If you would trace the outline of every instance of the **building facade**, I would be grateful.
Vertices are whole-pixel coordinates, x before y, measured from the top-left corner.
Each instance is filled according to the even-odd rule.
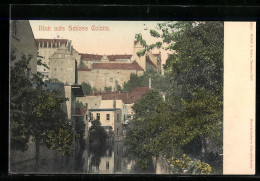
[[[111,87],[113,91],[116,91],[118,85],[122,87],[124,83],[130,80],[130,75],[132,74],[143,75],[144,71],[151,70],[158,71],[156,72],[161,73],[161,54],[153,54],[150,52],[146,52],[144,56],[138,57],[137,52],[145,48],[138,41],[134,41],[133,54],[131,55],[127,54],[123,55],[109,55],[87,54],[80,54],[81,58],[78,70],[79,79],[79,83],[85,82],[90,84],[90,85],[98,90],[102,91],[106,87]]]
[[[28,75],[35,74],[37,71],[37,52],[38,50],[30,24],[28,20],[13,20],[9,23],[11,24],[10,33],[10,40],[11,60],[15,55],[15,60],[19,60],[23,55],[25,55],[27,59],[31,55],[31,59],[29,63],[27,71]],[[15,61],[10,61],[10,66],[12,66]]]
[[[41,58],[43,64],[44,62],[49,68],[46,67],[42,65],[37,65],[37,71],[43,74],[44,76],[43,80],[48,80],[50,77],[50,66],[51,68],[50,61],[50,56],[51,56],[64,44],[69,52],[72,53],[73,49],[72,45],[71,40],[63,39],[37,39],[35,40],[38,48],[38,54]]]
[[[118,86],[122,87],[124,83],[130,80],[130,75],[132,74],[143,75],[144,71],[153,70],[161,74],[161,54],[153,54],[150,52],[146,51],[144,55],[140,57],[136,53],[145,48],[138,41],[134,41],[133,54],[109,55],[103,55],[83,53],[79,53],[74,49],[70,40],[64,39],[36,39],[36,42],[39,49],[39,55],[43,57],[41,61],[49,67],[49,69],[41,65],[38,66],[38,72],[44,74],[44,80],[51,78],[55,78],[64,83],[70,83],[75,76],[73,75],[75,71],[77,76],[79,85],[83,82],[88,83],[94,88],[102,92],[107,86],[107,88],[111,87],[113,91],[117,90]],[[74,67],[74,63],[77,65]]]
[[[49,57],[50,62],[50,74],[49,78],[54,79],[56,79],[66,84],[72,85],[73,84],[78,82],[77,77],[77,61],[75,56],[70,53],[64,44],[62,44],[54,53],[54,54]]]

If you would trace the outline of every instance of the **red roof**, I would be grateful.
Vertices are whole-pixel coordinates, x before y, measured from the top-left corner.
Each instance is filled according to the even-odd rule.
[[[83,115],[84,116],[88,110],[88,108],[79,108],[81,109],[77,110],[76,115]]]
[[[126,54],[124,55],[107,55],[108,59],[111,61],[115,61],[117,59],[129,59],[133,56],[131,55],[127,54],[129,55]]]
[[[93,69],[122,69],[135,70],[139,70],[144,71],[144,69],[135,61],[131,63],[93,63],[92,66]]]
[[[121,100],[126,104],[130,104],[134,103],[144,96],[144,94],[148,92],[149,90],[149,88],[147,87],[136,87],[138,88],[134,88],[131,92],[109,92],[101,93],[102,95],[102,100]]]
[[[81,71],[91,71],[91,69],[87,68],[79,68],[76,70]]]
[[[87,54],[79,53],[80,56],[81,54],[81,59],[92,60],[98,60],[99,61],[103,56],[104,55],[92,54]]]
[[[66,46],[68,39],[35,39],[36,43],[37,43],[37,47],[39,46],[39,42],[41,47],[42,47],[42,43],[43,43],[43,47],[47,47],[47,41],[49,44],[48,46],[50,47],[52,42],[53,45],[51,46],[55,47],[55,43],[57,43],[57,47],[60,41],[60,45],[65,44]]]
[[[80,53],[82,61],[83,60],[91,60],[100,61],[102,59],[103,55],[93,54],[86,54]],[[120,54],[118,55],[107,55],[107,57],[109,60],[110,61],[115,61],[117,59],[129,59],[133,56],[128,54],[124,54],[120,55]]]
[[[153,63],[155,62],[152,62],[149,56],[146,56],[146,62],[150,63],[151,64],[156,67],[157,66]]]

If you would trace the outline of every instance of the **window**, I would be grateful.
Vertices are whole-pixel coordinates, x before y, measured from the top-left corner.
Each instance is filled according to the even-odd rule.
[[[124,115],[124,121],[126,121],[126,115]]]
[[[119,121],[120,120],[119,115],[118,113],[117,115],[117,121]]]
[[[88,115],[86,115],[86,120],[88,120]]]
[[[46,71],[45,67],[44,70],[45,71]]]
[[[100,120],[100,113],[97,113],[96,116],[97,116],[97,120]]]
[[[113,78],[110,78],[110,82],[113,82]]]
[[[56,71],[56,68],[53,69]]]
[[[119,128],[117,128],[117,136],[119,132]]]
[[[106,114],[106,120],[110,120],[110,114]]]
[[[107,160],[106,164],[106,168],[108,171],[109,167],[109,162]]]

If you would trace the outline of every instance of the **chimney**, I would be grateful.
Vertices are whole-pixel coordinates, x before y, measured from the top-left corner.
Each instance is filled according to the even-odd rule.
[[[149,77],[149,89],[151,89],[151,77]]]

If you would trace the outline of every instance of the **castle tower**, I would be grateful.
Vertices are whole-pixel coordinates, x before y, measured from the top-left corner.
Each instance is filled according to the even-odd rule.
[[[71,55],[71,54],[65,45],[66,44],[62,44],[58,49],[53,55],[49,57],[51,63],[50,78],[54,78],[59,80],[63,82],[63,83],[67,83],[70,85],[77,83],[77,61],[73,55]]]
[[[134,41],[133,54],[133,58],[146,72],[146,55],[144,55],[140,57],[137,55],[137,51],[138,53],[139,51],[144,49],[144,48],[139,41]]]

